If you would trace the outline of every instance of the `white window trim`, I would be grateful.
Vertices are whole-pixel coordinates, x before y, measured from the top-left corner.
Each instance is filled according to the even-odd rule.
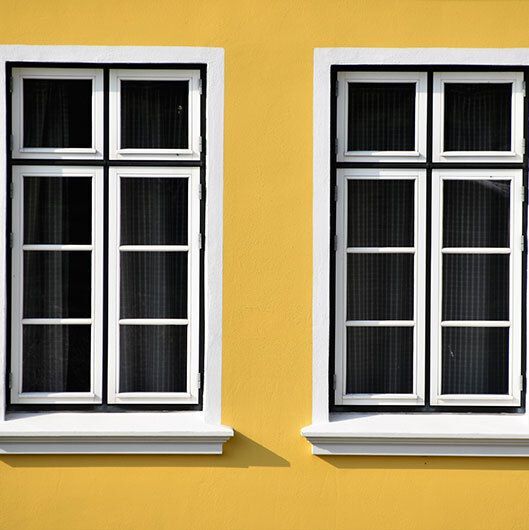
[[[426,158],[426,132],[427,76],[426,72],[339,72],[337,77],[338,87],[337,109],[339,109],[337,121],[337,161],[342,162],[397,162],[424,162]],[[407,82],[416,84],[415,116],[415,150],[411,151],[348,151],[348,129],[347,125],[348,105],[348,83],[371,83],[381,83]]]
[[[17,404],[101,403],[101,351],[103,342],[102,315],[98,308],[102,308],[103,270],[103,220],[100,213],[103,209],[103,169],[99,167],[45,166],[13,166],[13,238],[11,283],[12,287],[11,360],[12,386],[10,390],[11,402]],[[86,319],[69,318],[23,319],[23,262],[24,250],[33,248],[42,250],[46,247],[60,247],[64,249],[91,250],[91,314],[86,325],[91,325],[91,392],[86,392],[22,393],[22,364],[23,360],[22,336],[24,323],[36,325],[43,324],[79,324]],[[23,224],[24,213],[23,208],[23,178],[35,176],[43,178],[53,177],[92,178],[92,223],[91,227],[92,243],[88,245],[24,245],[22,240],[24,231]]]
[[[329,334],[330,312],[329,298],[330,264],[330,170],[330,122],[331,66],[336,65],[424,65],[484,65],[529,66],[529,49],[371,48],[323,48],[315,50],[314,63],[313,177],[313,361],[312,424],[302,429],[302,433],[312,444],[313,454],[467,455],[486,456],[529,456],[529,413],[521,414],[409,414],[329,413]]]
[[[425,271],[424,267],[426,252],[426,171],[422,169],[418,170],[400,169],[338,169],[337,175],[336,233],[337,237],[336,262],[336,310],[335,371],[336,375],[335,404],[343,405],[424,405],[424,357],[416,353],[424,350],[425,331],[423,319],[417,317],[425,314]],[[414,182],[414,236],[415,246],[411,249],[405,249],[400,247],[379,249],[373,248],[360,249],[360,251],[390,253],[398,250],[414,254],[414,321],[377,321],[363,322],[363,325],[396,327],[401,326],[414,326],[413,379],[413,392],[409,394],[346,394],[346,365],[347,361],[345,336],[346,330],[346,299],[347,257],[348,253],[345,243],[347,239],[347,180],[408,180]]]
[[[432,171],[432,233],[431,272],[432,282],[437,278],[437,285],[432,288],[431,305],[431,405],[454,406],[519,406],[521,399],[521,335],[522,325],[521,321],[522,307],[521,303],[522,283],[522,218],[523,210],[522,169],[502,169],[464,170],[444,169]],[[442,213],[443,189],[442,182],[446,180],[506,180],[511,183],[510,195],[509,274],[509,311],[511,318],[509,322],[475,321],[449,323],[464,327],[480,325],[495,327],[509,327],[509,393],[504,395],[442,395],[442,351],[441,326],[450,324],[446,322],[442,323]],[[497,252],[493,249],[472,248],[465,249],[465,253],[474,253],[483,255],[485,252],[498,254],[507,249],[501,249]]]
[[[206,172],[208,205],[206,210],[205,291],[204,295],[205,331],[203,411],[145,412],[118,414],[98,414],[66,412],[48,413],[6,413],[6,340],[5,325],[0,328],[0,379],[0,453],[129,453],[220,454],[224,443],[233,436],[233,428],[221,425],[222,294],[222,243],[224,64],[224,50],[219,48],[169,47],[55,46],[0,46],[0,87],[6,87],[6,61],[85,63],[169,63],[207,64],[208,73],[208,96],[206,106],[208,147]],[[0,196],[0,232],[6,234],[7,196],[4,192]],[[0,149],[0,189],[7,189],[6,152]],[[0,280],[6,283],[6,249],[3,244],[0,248]],[[4,323],[7,317],[7,303],[5,290],[0,290],[0,317]],[[6,120],[0,120],[0,145],[6,145]],[[0,99],[0,115],[6,116],[6,100]]]
[[[154,69],[150,70],[132,69],[111,69],[109,76],[110,89],[109,106],[109,147],[111,159],[126,160],[145,160],[154,159],[159,160],[163,159],[172,160],[199,160],[201,148],[200,127],[200,103],[201,87],[200,70],[168,70]],[[124,149],[120,147],[121,143],[121,80],[142,80],[189,81],[188,135],[189,145],[188,149],[162,149],[128,148]]]
[[[38,68],[12,68],[12,91],[13,95],[12,116],[12,146],[13,157],[19,158],[64,159],[101,159],[103,155],[103,71],[95,69],[84,69],[52,68],[48,69]],[[44,79],[90,79],[92,83],[92,146],[88,148],[32,148],[24,147],[23,138],[23,79]]]
[[[433,161],[438,162],[522,162],[524,145],[523,132],[523,117],[523,101],[524,94],[523,83],[523,73],[519,72],[444,72],[434,73],[433,110]],[[444,151],[444,83],[512,83],[511,128],[511,151]]]
[[[153,404],[158,403],[187,404],[198,403],[199,395],[199,331],[200,267],[200,168],[185,167],[111,167],[109,171],[109,253],[109,358],[108,397],[109,403],[127,404]],[[184,252],[188,255],[188,318],[180,322],[171,321],[167,319],[134,319],[122,320],[119,315],[120,301],[120,249],[128,251],[153,251],[160,250]],[[172,393],[149,393],[143,392],[119,393],[120,339],[119,327],[127,322],[129,325],[144,324],[187,325],[187,384],[188,392]],[[153,177],[188,179],[188,243],[185,247],[153,245],[120,246],[120,211],[121,191],[120,180],[123,177],[131,178],[138,177],[148,178]]]

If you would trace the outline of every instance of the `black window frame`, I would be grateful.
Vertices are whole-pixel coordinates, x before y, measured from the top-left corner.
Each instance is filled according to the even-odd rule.
[[[103,254],[103,322],[102,380],[102,404],[12,404],[10,396],[11,350],[12,346],[11,332],[12,310],[11,294],[12,254],[10,245],[12,226],[12,199],[7,200],[7,218],[5,239],[6,251],[6,288],[7,301],[6,336],[6,412],[87,411],[102,413],[108,412],[171,411],[188,410],[197,411],[203,409],[205,329],[204,304],[204,261],[206,246],[205,235],[207,190],[206,171],[207,140],[206,133],[207,65],[202,63],[78,63],[18,61],[6,63],[6,158],[7,182],[6,197],[10,198],[11,194],[10,186],[13,167],[18,165],[53,166],[89,166],[103,168],[104,177],[104,231]],[[199,330],[199,366],[200,384],[197,404],[111,404],[107,403],[108,383],[108,275],[109,239],[108,235],[109,223],[109,168],[118,166],[137,167],[192,167],[200,169],[201,196],[200,201],[200,231],[202,235],[202,244],[200,249]],[[201,143],[200,158],[196,160],[171,160],[162,158],[145,160],[111,160],[109,153],[109,73],[111,69],[164,70],[196,70],[200,72],[201,85],[200,106],[200,129]],[[103,88],[104,92],[103,113],[103,159],[87,159],[17,158],[12,155],[12,72],[13,68],[39,68],[98,69],[103,71]]]
[[[522,253],[522,278],[521,375],[523,382],[521,392],[521,405],[512,407],[498,406],[438,406],[430,405],[430,348],[431,262],[431,239],[432,169],[515,169],[522,170],[523,189],[527,190],[529,163],[527,148],[529,128],[528,98],[524,95],[523,118],[523,131],[524,145],[522,162],[433,162],[433,106],[434,72],[522,72],[525,87],[529,79],[529,68],[513,65],[496,66],[484,65],[435,65],[332,65],[330,71],[330,153],[330,205],[329,262],[330,270],[329,293],[330,314],[329,323],[329,343],[328,402],[330,412],[439,413],[524,413],[526,409],[527,382],[525,377],[527,362],[526,356],[527,310],[525,302],[527,294],[527,247],[525,243]],[[336,253],[334,249],[334,243],[336,235],[336,204],[335,197],[337,181],[337,170],[345,168],[410,169],[421,169],[426,171],[426,210],[427,214],[426,239],[425,350],[417,353],[425,355],[425,405],[336,405],[334,395],[335,375],[336,269]],[[389,73],[396,72],[427,72],[426,158],[425,162],[388,162],[350,161],[338,162],[336,150],[337,126],[337,92],[339,72],[367,72],[365,71]],[[528,217],[527,201],[524,197],[522,216],[523,238],[527,240],[525,229]]]

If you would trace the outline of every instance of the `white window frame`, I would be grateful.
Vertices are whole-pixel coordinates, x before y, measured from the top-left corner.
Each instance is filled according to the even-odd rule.
[[[204,355],[203,408],[196,411],[155,411],[106,414],[82,412],[14,412],[6,410],[7,375],[6,370],[6,326],[0,326],[0,398],[0,453],[46,454],[51,453],[106,453],[221,454],[224,443],[233,436],[233,428],[221,424],[222,299],[223,179],[224,51],[219,48],[177,47],[48,46],[34,46],[2,45],[0,49],[0,87],[5,94],[9,81],[6,77],[6,62],[86,63],[92,64],[206,64],[209,79],[206,106],[206,135],[208,142],[206,161],[207,206],[205,216],[204,285]],[[6,151],[0,149],[0,189],[6,190],[8,181]],[[8,195],[3,192],[0,196],[0,232],[6,233]],[[6,285],[6,248],[4,244],[0,248],[0,279]],[[5,290],[0,290],[0,319],[7,321],[7,303]],[[0,145],[7,145],[5,120],[0,120]],[[0,100],[0,115],[6,116],[6,98]]]
[[[338,93],[337,102],[338,113],[337,118],[337,161],[342,162],[365,162],[395,162],[399,161],[418,162],[426,161],[426,109],[427,87],[427,72],[339,72],[337,78],[338,85],[337,89]],[[415,149],[411,151],[348,151],[348,125],[347,121],[348,111],[348,83],[393,83],[401,82],[415,83],[416,87],[415,110]]]
[[[522,169],[511,169],[460,170],[452,169],[445,169],[432,171],[432,256],[431,325],[431,405],[456,406],[519,406],[521,402],[521,394],[522,384],[520,378],[521,369],[522,253],[522,218],[523,212]],[[444,248],[442,244],[443,236],[442,232],[443,222],[442,216],[443,206],[443,182],[449,180],[500,180],[510,182],[510,220],[509,248]],[[445,395],[441,394],[442,382],[442,327],[509,327],[509,393],[504,395],[469,394],[461,395]],[[509,272],[509,321],[442,321],[442,257],[444,253],[453,254],[493,255],[506,254],[510,255]]]
[[[13,68],[12,73],[12,153],[14,158],[67,159],[101,159],[103,155],[103,71],[99,69],[37,68]],[[23,79],[43,79],[92,80],[92,146],[88,148],[46,148],[24,147],[23,128]]]
[[[425,314],[425,258],[426,241],[425,237],[426,217],[426,170],[390,169],[338,169],[337,174],[336,232],[337,236],[336,263],[335,373],[336,377],[335,394],[335,405],[424,405],[424,356],[419,354],[424,351],[424,321],[416,316]],[[347,267],[347,255],[353,253],[405,253],[414,255],[414,318],[410,321],[347,321],[346,315]],[[397,247],[385,247],[347,248],[347,184],[348,180],[403,180],[414,181],[414,248]],[[353,325],[359,325],[371,327],[414,327],[413,376],[413,392],[409,394],[346,394],[347,357],[346,328]]]
[[[103,264],[103,220],[100,213],[103,209],[103,169],[99,167],[45,166],[14,166],[12,182],[13,186],[13,201],[12,224],[13,235],[11,284],[12,288],[11,355],[12,379],[10,395],[12,404],[62,404],[101,403],[102,344],[103,328],[102,324]],[[91,390],[87,392],[42,392],[28,393],[22,391],[23,361],[22,337],[24,325],[51,325],[82,324],[91,326]],[[48,178],[52,177],[89,178],[92,182],[92,218],[91,222],[92,244],[76,245],[23,244],[24,225],[23,227],[24,211],[23,178],[32,177]],[[25,251],[37,252],[46,250],[58,252],[69,250],[74,251],[91,251],[91,318],[23,318],[23,273],[24,269],[23,258]]]
[[[170,404],[197,404],[199,399],[199,319],[200,283],[200,168],[165,167],[111,167],[109,173],[109,362],[108,403],[134,404],[154,404],[159,403]],[[151,251],[184,252],[188,254],[188,318],[179,320],[161,319],[121,319],[119,314],[120,302],[120,255],[122,251],[132,252],[137,251]],[[120,325],[141,325],[187,325],[187,392],[170,393],[138,392],[123,393],[119,391],[120,341]],[[120,178],[179,178],[188,180],[188,244],[184,246],[170,245],[120,245],[120,231],[121,193]]]
[[[434,73],[433,122],[433,161],[441,162],[522,162],[524,146],[523,129],[523,103],[524,93],[522,72],[496,72],[444,72]],[[511,132],[511,151],[444,151],[444,87],[446,83],[484,83],[488,84],[501,83],[512,83]]]
[[[487,412],[472,414],[458,412],[422,414],[405,413],[331,412],[329,408],[329,348],[330,304],[329,289],[331,272],[330,259],[332,228],[330,223],[331,199],[331,121],[331,70],[333,66],[363,66],[372,65],[384,71],[384,66],[401,65],[412,69],[414,65],[439,65],[529,67],[529,48],[509,49],[406,48],[323,48],[315,50],[314,61],[313,146],[313,351],[312,423],[300,431],[312,445],[312,453],[322,455],[439,455],[462,456],[529,456],[529,412],[510,414]]]
[[[200,120],[200,113],[201,79],[199,70],[170,70],[154,69],[150,70],[132,69],[111,69],[109,77],[110,87],[109,110],[109,140],[110,158],[118,160],[147,160],[151,159],[182,160],[199,160],[201,151]],[[188,149],[127,148],[121,148],[121,81],[187,81],[189,85],[188,132]]]

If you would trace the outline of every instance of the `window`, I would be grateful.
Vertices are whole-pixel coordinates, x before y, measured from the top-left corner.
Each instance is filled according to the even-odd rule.
[[[17,158],[50,159],[103,159],[103,70],[68,68],[14,68],[12,72],[12,156]]]
[[[0,170],[7,214],[0,217],[0,225],[8,240],[0,273],[8,290],[0,290],[0,306],[7,308],[0,338],[6,348],[0,358],[0,453],[133,453],[220,454],[234,430],[221,424],[223,100],[224,64],[223,49],[186,47],[108,47],[0,46],[0,83],[8,97],[0,100],[0,114],[6,118],[6,127],[0,127],[0,144],[10,146],[6,151],[6,163]]]
[[[425,258],[425,170],[341,169],[337,171],[337,242],[336,259],[337,281],[336,314],[336,341],[337,361],[335,398],[337,404],[424,404],[424,322],[420,317],[424,312],[424,270],[422,263]]]
[[[200,160],[201,143],[200,126],[200,103],[201,81],[200,72],[191,70],[152,70],[111,69],[110,75],[110,155],[112,159]]]
[[[478,170],[462,166],[457,169],[428,168],[405,169],[403,160],[395,158],[392,167],[336,167],[336,269],[335,406],[422,406],[425,411],[431,406],[519,406],[521,401],[521,302],[521,208],[522,170],[494,167]],[[448,73],[432,72],[433,82],[439,90],[420,95],[424,99],[440,99],[432,125],[434,137],[443,139],[442,160],[460,155],[480,161],[481,157],[518,157],[515,147],[519,124],[523,119],[523,106],[520,102],[522,73]],[[427,106],[414,104],[424,86],[425,72],[385,73],[345,72],[338,73],[337,124],[346,123],[345,136],[349,150],[381,161],[380,152],[415,152],[415,145],[426,143],[427,130],[414,125],[426,122]],[[430,366],[430,388],[426,392],[426,366]],[[428,260],[426,249],[427,240],[432,243]],[[431,313],[431,322],[427,322],[426,303]],[[429,330],[430,344],[425,343],[425,330]],[[416,140],[416,131],[425,137]],[[430,286],[424,282],[429,272]],[[426,212],[433,212],[428,223]]]
[[[11,404],[17,404],[200,405],[200,330],[201,210],[201,152],[192,153],[200,140],[200,70],[106,70],[110,78],[110,109],[109,132],[93,125],[103,121],[104,108],[100,104],[104,70],[32,69],[14,68],[14,104],[23,110],[13,114],[13,131],[21,131],[21,154],[47,154],[56,164],[35,159],[33,165],[20,165],[13,158]],[[74,166],[74,156],[94,155],[94,146],[101,143],[100,135],[119,139],[110,159]],[[182,153],[196,155],[196,166],[134,166],[136,157],[168,163]],[[127,166],[114,166],[112,159],[128,157]]]
[[[337,116],[337,160],[342,162],[349,161],[424,161],[426,156],[426,72],[395,72],[390,74],[382,72],[342,72],[336,84],[338,103],[341,111]]]
[[[313,423],[302,430],[316,454],[382,454],[527,456],[529,435],[526,401],[526,312],[523,304],[527,279],[525,247],[527,157],[526,152],[527,123],[524,80],[529,74],[529,51],[513,52],[504,50],[340,48],[315,50],[314,98]]]
[[[524,149],[523,100],[523,72],[506,72],[490,71],[488,72],[435,72],[432,97],[434,110],[433,142],[434,148],[434,161],[455,162],[522,162]]]

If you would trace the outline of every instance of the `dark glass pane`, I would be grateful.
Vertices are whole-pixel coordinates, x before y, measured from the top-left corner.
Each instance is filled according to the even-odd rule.
[[[91,244],[92,218],[92,185],[91,178],[69,177],[24,177],[24,244]]]
[[[377,328],[367,327],[348,327],[347,332],[347,369],[346,392],[359,394],[366,393],[413,393],[413,327],[400,327],[396,328],[386,327]]]
[[[458,254],[444,254],[443,259],[443,320],[509,320],[509,255],[480,255]]]
[[[444,88],[445,93],[444,124],[444,151],[511,151],[511,109],[512,83],[445,83]]]
[[[407,180],[348,180],[348,247],[414,247],[414,182]]]
[[[91,326],[87,325],[23,325],[23,371],[22,392],[89,392],[91,375]]]
[[[186,252],[121,252],[121,318],[187,318],[187,262],[188,256]]]
[[[185,392],[187,388],[187,326],[182,326],[120,326],[120,392]]]
[[[121,81],[121,148],[154,148],[165,149],[188,148],[189,81]]]
[[[415,107],[416,83],[349,83],[348,96],[348,151],[415,151]]]
[[[347,320],[412,320],[414,312],[414,254],[348,254],[347,259]]]
[[[508,354],[509,338],[509,328],[442,328],[443,351],[442,362],[442,394],[508,394],[509,366]]]
[[[121,178],[121,245],[186,245],[188,238],[188,178]]]
[[[92,148],[92,80],[38,79],[23,79],[23,115],[24,147],[33,148]]]
[[[24,256],[24,308],[23,313],[25,318],[91,318],[91,251],[25,251]]]
[[[443,186],[443,247],[510,247],[510,182],[494,180],[445,180]]]

